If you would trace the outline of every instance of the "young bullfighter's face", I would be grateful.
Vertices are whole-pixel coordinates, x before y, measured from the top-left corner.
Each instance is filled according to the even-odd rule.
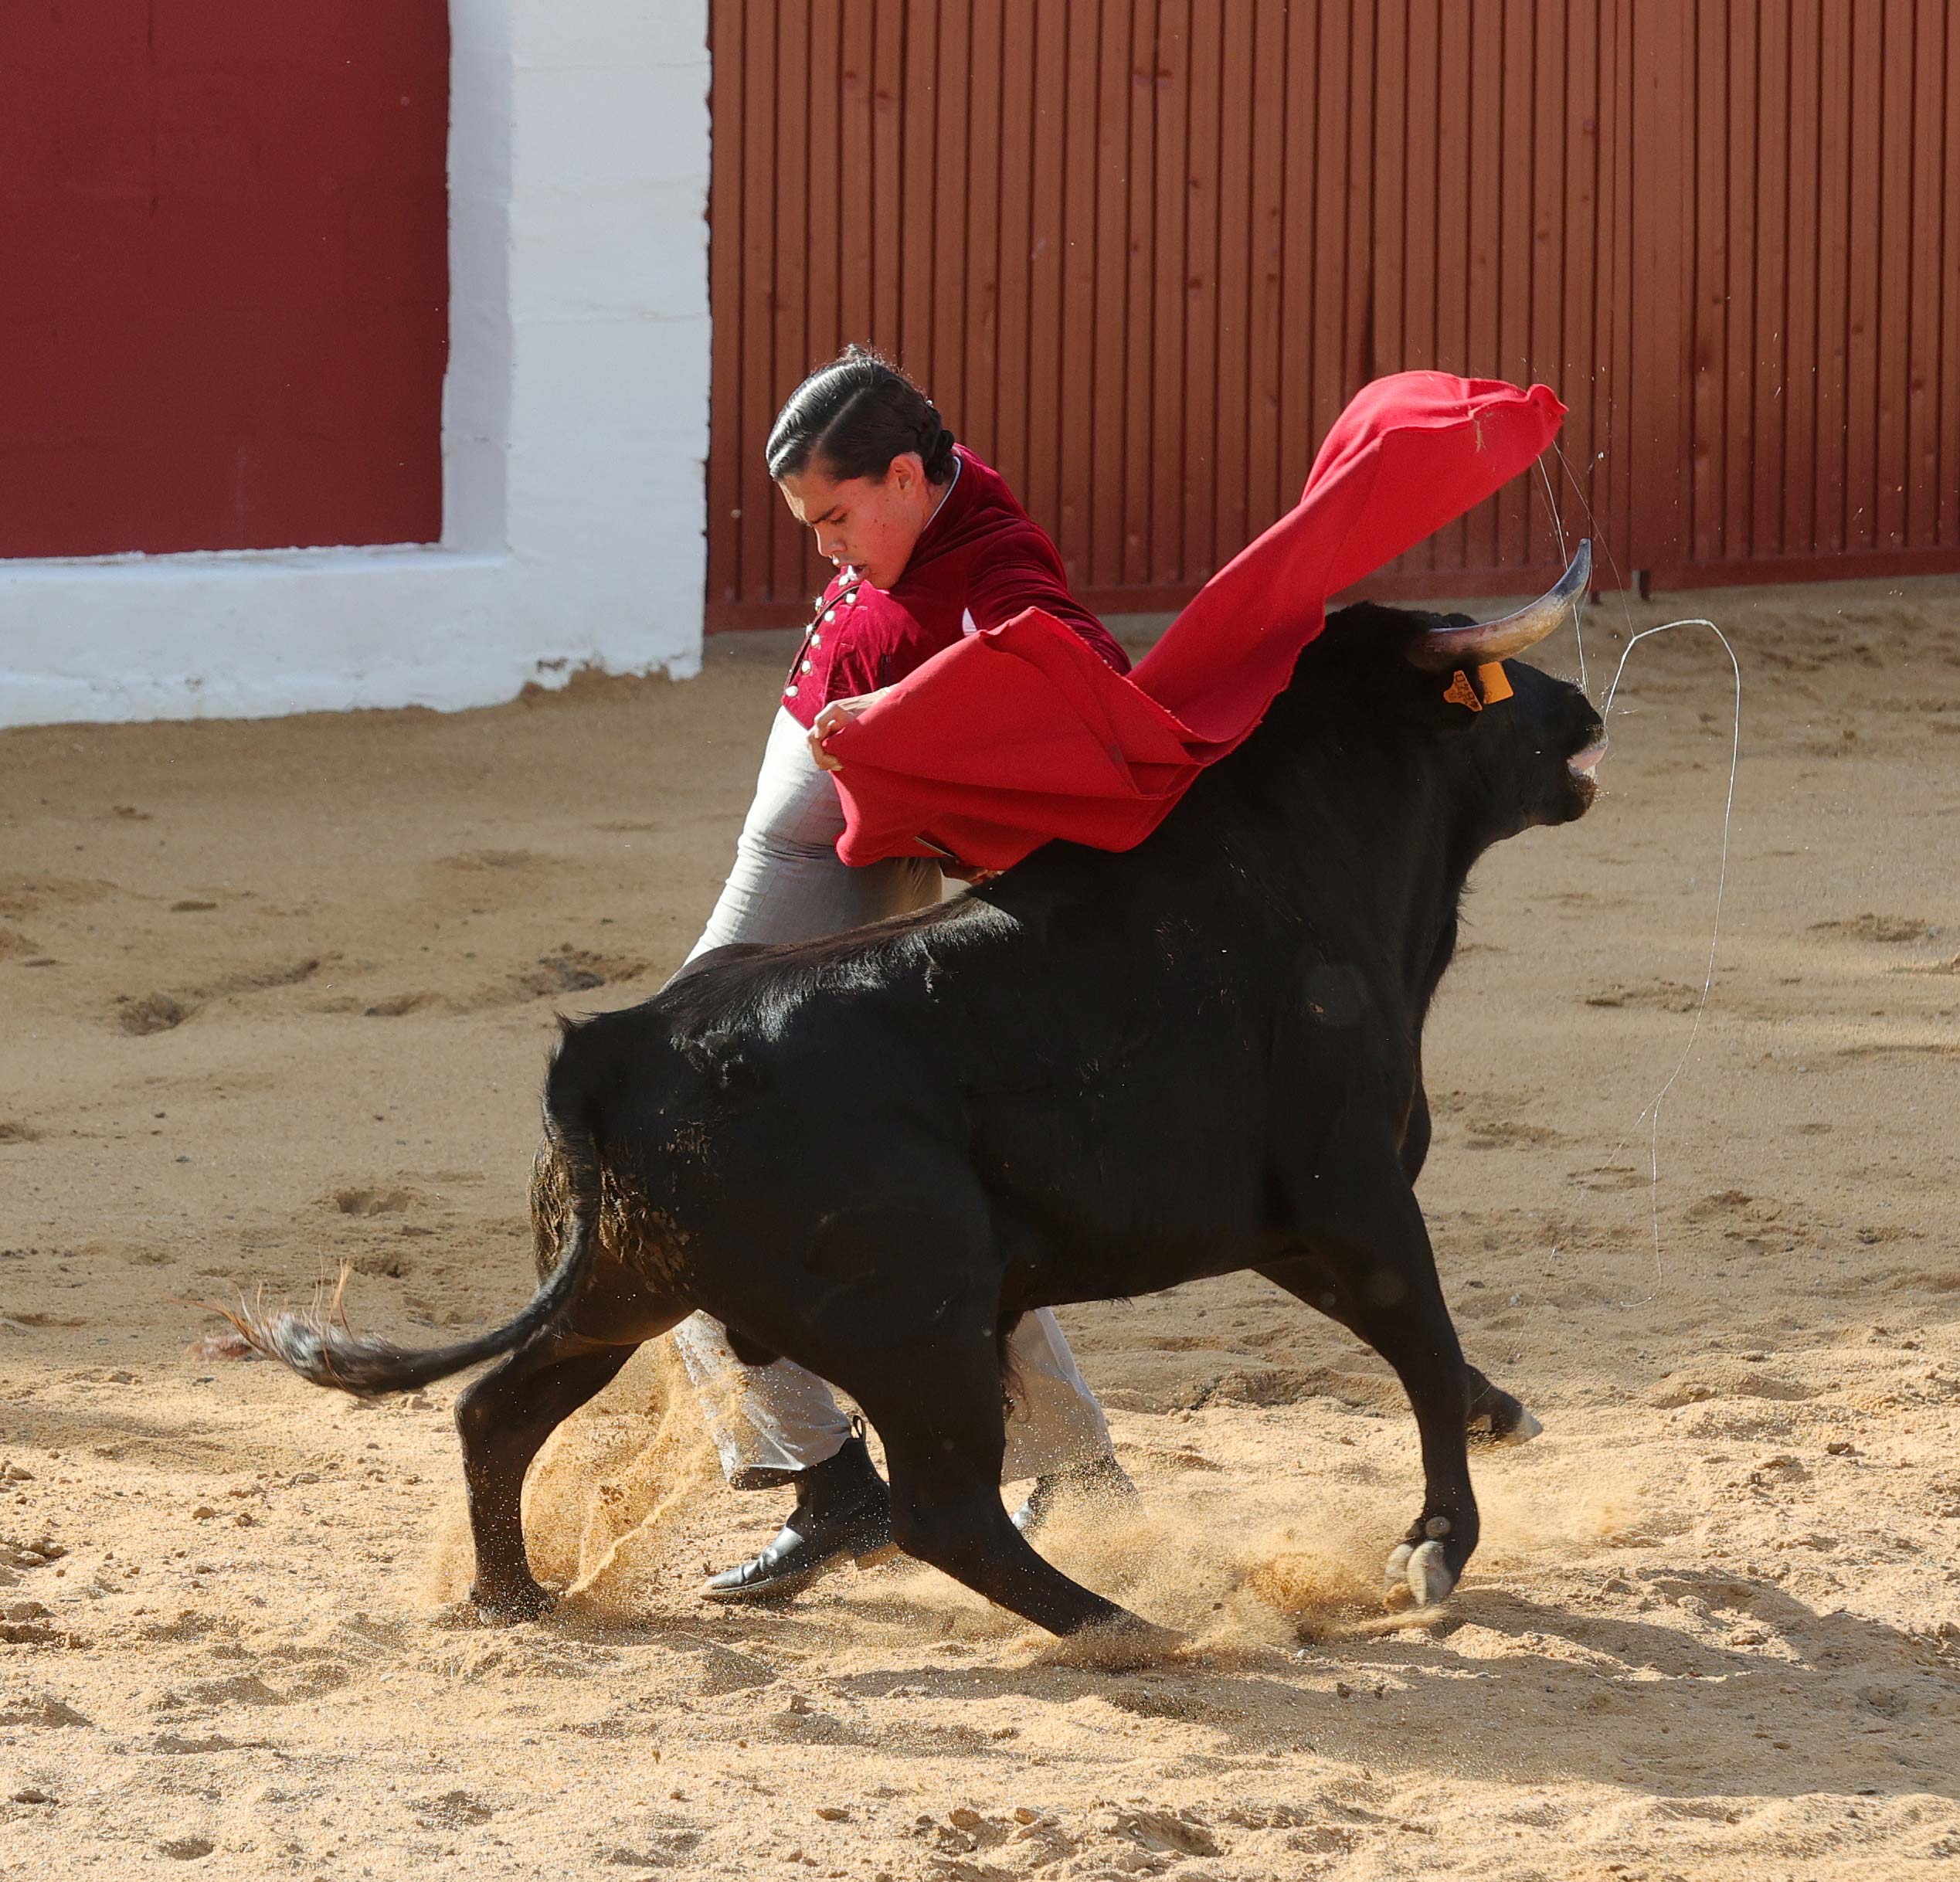
[[[834,479],[821,459],[779,481],[779,487],[793,518],[814,532],[819,554],[839,568],[851,567],[875,586],[888,589],[898,580],[944,490],[928,481],[920,455],[909,451],[892,459],[882,478]]]

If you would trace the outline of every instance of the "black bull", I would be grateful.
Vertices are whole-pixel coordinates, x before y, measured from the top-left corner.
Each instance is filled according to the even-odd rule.
[[[698,1308],[728,1324],[745,1359],[786,1355],[849,1392],[884,1442],[899,1547],[1056,1632],[1136,1619],[1046,1563],[1011,1524],[1000,1500],[1004,1336],[1031,1309],[1145,1293],[1249,1268],[1342,1323],[1389,1361],[1407,1391],[1420,1432],[1425,1500],[1387,1569],[1391,1599],[1437,1600],[1453,1588],[1479,1537],[1466,1428],[1480,1418],[1510,1434],[1530,1415],[1463,1360],[1413,1187],[1431,1138],[1421,1058],[1424,1016],[1456,943],[1459,901],[1473,863],[1496,840],[1581,816],[1591,800],[1602,723],[1580,691],[1527,665],[1489,664],[1550,631],[1585,572],[1578,563],[1557,591],[1506,623],[1479,625],[1362,604],[1333,617],[1252,739],[1206,773],[1153,836],[1123,854],[1051,844],[1000,878],[948,904],[820,941],[722,950],[640,1006],[564,1024],[544,1097],[547,1136],[532,1193],[541,1288],[515,1320],[470,1343],[416,1354],[309,1317],[242,1318],[253,1341],[311,1379],[364,1395],[407,1389],[504,1354],[457,1403],[477,1559],[474,1601],[503,1615],[534,1615],[549,1603],[527,1564],[519,1509],[525,1472],[551,1430],[614,1377],[634,1350]]]

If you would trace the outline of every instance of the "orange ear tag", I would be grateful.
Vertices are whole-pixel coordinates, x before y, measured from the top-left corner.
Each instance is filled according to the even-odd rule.
[[[1482,712],[1483,703],[1466,672],[1459,668],[1455,673],[1451,683],[1443,696],[1446,702],[1466,706],[1473,712]]]
[[[1507,680],[1501,662],[1489,662],[1479,666],[1477,678],[1483,691],[1483,702],[1486,705],[1493,704],[1513,697],[1513,689]]]

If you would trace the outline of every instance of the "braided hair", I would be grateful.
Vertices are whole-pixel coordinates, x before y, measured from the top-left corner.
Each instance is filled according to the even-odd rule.
[[[836,359],[816,369],[790,396],[775,420],[766,445],[766,461],[772,480],[795,475],[816,464],[834,481],[882,480],[895,458],[909,451],[919,454],[929,483],[943,486],[953,475],[955,437],[926,394],[898,369],[868,348],[853,343]]]

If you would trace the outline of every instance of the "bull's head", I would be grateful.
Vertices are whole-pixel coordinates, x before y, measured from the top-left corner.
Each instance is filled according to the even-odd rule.
[[[1305,766],[1309,775],[1368,798],[1401,827],[1439,814],[1452,829],[1452,850],[1467,864],[1490,844],[1532,827],[1567,823],[1585,814],[1596,796],[1594,771],[1605,749],[1602,720],[1581,690],[1514,657],[1548,637],[1568,616],[1589,579],[1590,549],[1583,544],[1561,581],[1538,601],[1490,622],[1363,602],[1330,615],[1324,634],[1306,648],[1258,743],[1269,762]]]
[[[1531,827],[1572,820],[1590,807],[1596,793],[1595,769],[1605,750],[1605,735],[1597,712],[1579,688],[1513,660],[1561,626],[1589,586],[1591,544],[1582,541],[1561,580],[1539,600],[1500,619],[1479,623],[1466,617],[1402,616],[1418,624],[1401,645],[1402,660],[1424,676],[1430,692],[1419,712],[1441,735],[1467,735],[1469,753],[1496,824],[1493,837]]]

